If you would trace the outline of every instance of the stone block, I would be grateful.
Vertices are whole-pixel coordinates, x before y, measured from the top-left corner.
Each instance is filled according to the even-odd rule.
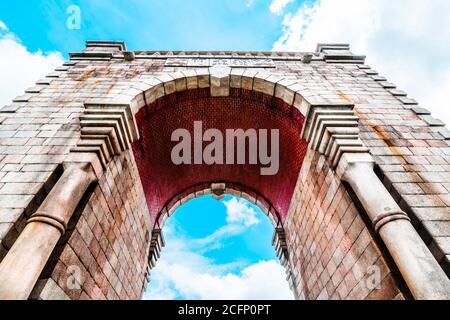
[[[429,115],[422,115],[421,118],[423,120],[430,126],[433,127],[445,127],[445,123],[444,122]]]
[[[253,90],[254,90],[258,92],[261,92],[270,96],[273,96],[275,92],[275,84],[276,83],[265,80],[270,76],[268,74],[264,73],[259,73],[254,77]]]
[[[450,221],[424,221],[423,223],[425,230],[427,230],[430,235],[434,237],[450,237]]]
[[[414,99],[409,98],[400,96],[396,98],[405,105],[418,105],[418,102]]]
[[[422,190],[427,194],[447,194],[448,192],[444,185],[440,183],[420,183],[419,185]]]
[[[390,181],[392,183],[415,183],[424,182],[421,178],[417,173],[413,172],[408,172],[404,173],[402,172],[386,172],[386,176]]]
[[[450,236],[447,236],[443,237],[436,237],[434,240],[437,245],[442,251],[445,255],[450,255]]]
[[[434,195],[406,195],[402,197],[404,198],[404,199],[408,204],[409,206],[414,207],[444,207],[445,205],[440,199],[438,196]]]
[[[240,89],[242,86],[242,75],[244,71],[244,69],[241,69],[233,68],[230,74],[230,87]]]
[[[38,300],[71,300],[70,298],[58,284],[54,280],[50,278],[51,279],[43,279],[38,281],[31,295],[31,299]]]
[[[393,187],[402,195],[418,195],[426,193],[420,186],[419,184],[415,183],[392,183]]]
[[[428,109],[419,107],[415,107],[415,108],[410,109],[418,115],[431,115],[431,113]]]
[[[37,194],[39,190],[43,187],[43,183],[6,183],[0,190],[0,195],[32,195]]]
[[[23,209],[27,207],[33,198],[33,196],[31,195],[1,195],[0,198],[0,208],[6,208]]]
[[[210,76],[211,96],[215,97],[220,96],[228,96],[230,91],[230,76],[231,68],[227,67],[213,67],[209,69],[211,73]]]
[[[439,128],[437,132],[446,140],[450,140],[450,131],[445,127],[441,127],[443,128]]]
[[[420,172],[418,173],[420,176],[422,180],[423,178],[423,182],[432,183],[446,183],[450,182],[450,172]]]

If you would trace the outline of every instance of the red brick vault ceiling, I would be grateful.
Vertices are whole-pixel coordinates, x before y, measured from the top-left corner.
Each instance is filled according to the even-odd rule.
[[[226,182],[228,186],[247,192],[268,206],[272,206],[272,212],[283,220],[286,216],[299,173],[307,148],[307,143],[300,139],[304,118],[298,110],[279,99],[255,92],[239,89],[232,89],[229,97],[211,97],[209,89],[197,89],[171,94],[140,110],[136,118],[141,137],[133,146],[135,156],[148,205],[153,221],[157,221],[160,213],[165,207],[169,208],[178,200],[192,193],[209,187],[211,182]],[[181,128],[189,130],[193,136],[194,121],[203,121],[203,131],[212,128],[220,129],[225,136],[226,129],[269,129],[280,129],[280,165],[278,174],[271,176],[261,176],[260,171],[261,165],[174,165],[171,160],[171,151],[178,142],[171,142],[171,136],[174,130]]]

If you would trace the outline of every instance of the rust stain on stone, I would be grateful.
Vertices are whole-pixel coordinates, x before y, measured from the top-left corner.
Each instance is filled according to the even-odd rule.
[[[85,72],[80,76],[77,79],[76,77],[76,81],[80,81],[74,86],[74,92],[77,92],[82,89],[85,88],[88,78],[89,79],[92,77],[96,77],[97,75],[96,69],[92,69]]]
[[[354,110],[353,110],[358,117],[359,119],[363,119],[367,121],[370,121],[370,119],[367,114],[362,111],[357,107],[354,107]]]
[[[339,96],[340,97],[348,103],[350,104],[354,104],[354,102],[352,98],[342,92],[343,91],[337,90],[337,93]]]
[[[374,126],[372,126],[372,127],[376,133],[389,147],[395,156],[397,156],[401,157],[401,152],[392,140],[380,126],[376,125]]]
[[[90,69],[92,70],[89,70],[82,74],[80,78],[78,80],[82,82],[83,82],[90,78],[91,77],[96,75],[96,73],[95,69]]]
[[[110,67],[108,66],[99,66],[101,67],[97,67],[96,70],[99,74],[105,76],[110,74]]]
[[[92,89],[94,89],[95,90],[101,82],[101,80],[97,80],[99,79],[95,80],[93,84],[92,85]]]
[[[113,83],[112,85],[111,83],[108,87],[106,91],[106,94],[109,94],[112,89],[114,88],[115,84]]]
[[[403,158],[399,149],[385,131],[374,121],[368,118],[366,114],[357,108],[354,108],[354,112],[357,114],[360,119],[364,119],[365,120],[365,124],[373,129],[377,135],[379,137],[385,142],[392,152],[394,156],[401,157]]]
[[[390,147],[395,147],[394,143],[393,142],[388,136],[382,129],[380,126],[372,126],[372,127],[380,138],[383,139],[386,144]]]

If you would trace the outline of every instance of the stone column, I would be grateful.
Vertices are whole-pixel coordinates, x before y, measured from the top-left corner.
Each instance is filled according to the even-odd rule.
[[[450,300],[450,281],[438,263],[412,225],[407,214],[403,212],[374,172],[374,163],[371,156],[367,153],[355,154],[348,153],[343,155],[337,168],[337,174],[350,184],[371,220],[375,230],[380,236],[385,244],[413,295],[415,299],[426,300]]]
[[[81,199],[89,186],[96,178],[91,164],[70,164],[37,211],[28,221],[26,226],[0,265],[0,300],[22,300],[27,299],[59,240],[66,230],[68,223]]]
[[[354,114],[353,106],[345,103],[327,106],[312,106],[304,100],[298,107],[306,116],[307,120],[302,137],[308,141],[311,148],[325,156],[340,178],[350,184],[371,220],[374,228],[385,244],[405,280],[415,299],[433,300],[438,299],[450,300],[450,281],[413,226],[407,214],[403,212],[374,172],[374,161],[369,150],[359,138],[359,118]]]
[[[275,249],[276,254],[281,264],[285,269],[289,286],[292,291],[294,295],[295,300],[301,300],[298,292],[296,280],[294,276],[293,270],[289,256],[288,248],[286,238],[285,230],[281,227],[276,227],[272,242],[272,244]]]

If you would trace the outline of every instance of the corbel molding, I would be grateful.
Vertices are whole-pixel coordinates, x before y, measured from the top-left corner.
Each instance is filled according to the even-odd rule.
[[[364,154],[369,154],[369,149],[365,146],[359,136],[359,119],[353,110],[354,106],[346,104],[341,105],[323,106],[310,106],[308,111],[306,124],[301,136],[310,144],[310,148],[325,156],[329,161],[333,168],[337,167],[343,155],[347,153]]]
[[[131,108],[129,104],[118,104],[86,103],[84,114],[80,116],[81,136],[76,146],[70,150],[72,158],[77,155],[81,156],[88,153],[94,154],[97,156],[103,170],[107,167],[108,164],[114,156],[120,155],[120,153],[130,149],[133,143],[139,139],[139,133]]]

